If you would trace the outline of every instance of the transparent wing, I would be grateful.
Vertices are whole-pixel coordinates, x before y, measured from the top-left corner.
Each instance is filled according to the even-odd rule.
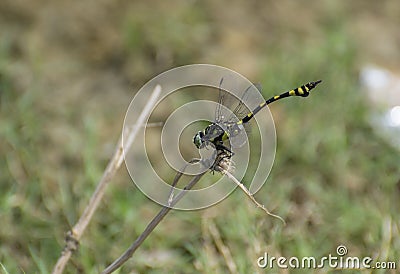
[[[246,107],[245,102],[248,101],[248,100],[251,95],[251,90],[252,86],[249,86],[243,93],[238,103],[234,109],[233,108],[233,113],[231,114],[227,120],[227,121],[232,122],[236,122],[243,118],[248,114],[250,113],[250,110]],[[261,93],[261,85],[258,83],[253,83],[253,84]]]
[[[227,121],[229,125],[230,141],[233,148],[238,148],[242,146],[246,143],[251,130],[250,122],[239,124],[236,123],[242,119],[252,111],[246,106],[246,102],[249,102],[249,100],[253,95],[254,90],[252,90],[253,85],[261,92],[261,84],[253,84],[246,89],[239,100],[236,97],[237,106],[233,109],[233,113],[229,117]]]
[[[219,92],[218,103],[215,112],[215,122],[209,126],[205,133],[204,140],[211,140],[221,135],[227,130],[229,133],[229,137],[232,147],[241,147],[247,140],[247,135],[250,131],[250,123],[238,125],[237,122],[244,118],[248,114],[252,111],[246,107],[246,102],[248,102],[252,95],[252,91],[253,85],[259,90],[261,90],[261,84],[254,84],[250,86],[243,92],[240,99],[226,91],[221,87],[225,78],[222,78],[219,85]]]
[[[219,86],[219,93],[218,102],[217,106],[215,110],[215,122],[217,123],[221,123],[224,119],[224,117],[222,107],[225,102],[225,97],[226,93],[222,88],[221,89],[224,78],[221,78]]]

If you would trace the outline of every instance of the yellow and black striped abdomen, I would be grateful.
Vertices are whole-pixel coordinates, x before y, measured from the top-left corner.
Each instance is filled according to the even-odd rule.
[[[243,119],[238,122],[238,124],[246,123],[247,122],[257,113],[265,106],[267,105],[267,102],[264,102],[258,106],[251,112],[246,115]]]
[[[310,89],[306,86],[308,85],[304,85],[300,87],[289,91],[289,95],[292,96],[298,96],[307,97],[309,94]]]
[[[247,122],[254,117],[254,115],[258,113],[262,108],[271,103],[284,98],[292,96],[296,96],[307,97],[312,89],[314,89],[318,84],[322,82],[323,81],[319,80],[314,82],[310,82],[297,88],[272,97],[267,100],[263,103],[256,107],[253,111],[246,115],[243,119],[238,122],[238,124],[246,123]]]

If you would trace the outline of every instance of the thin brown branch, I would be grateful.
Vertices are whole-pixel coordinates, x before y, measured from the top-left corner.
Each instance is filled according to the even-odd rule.
[[[173,201],[174,193],[173,195],[174,189],[176,185],[180,179],[184,174],[184,172],[189,165],[193,163],[199,162],[202,160],[198,159],[195,158],[191,160],[179,171],[178,171],[171,186],[171,190],[169,195],[168,204],[169,205],[171,206],[171,204]]]
[[[72,229],[67,234],[65,247],[52,272],[54,274],[58,274],[62,273],[71,256],[73,251],[75,251],[79,243],[79,241],[104,195],[107,186],[121,165],[124,159],[123,150],[122,137],[121,137],[112,158],[109,162],[98,185],[81,217]],[[137,134],[145,121],[156,102],[161,92],[161,88],[158,84],[155,88],[145,107],[137,120],[135,125],[129,128],[126,136],[128,136],[127,141],[124,145],[126,151],[128,151]]]
[[[146,228],[142,233],[123,254],[103,271],[102,274],[108,274],[113,272],[125,263],[134,253],[138,248],[154,229],[158,225],[171,209],[200,179],[206,172],[199,174],[192,178],[192,179],[184,189],[175,196],[172,200],[170,195],[168,206],[164,206],[160,211],[151,221]],[[181,177],[183,173],[179,171],[175,179],[173,185],[176,185],[177,182]]]
[[[234,182],[235,184],[239,186],[242,190],[251,200],[255,205],[263,210],[268,215],[278,219],[283,222],[284,225],[286,225],[286,223],[283,218],[277,215],[272,213],[263,205],[258,202],[246,187],[235,178],[228,170],[220,168],[220,172],[221,172]]]

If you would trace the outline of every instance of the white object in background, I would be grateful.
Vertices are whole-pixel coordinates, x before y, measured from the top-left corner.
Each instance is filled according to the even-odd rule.
[[[371,123],[375,130],[389,142],[400,150],[400,76],[386,69],[371,66],[367,66],[360,71],[360,81],[363,88],[367,93],[371,104],[372,113],[371,116]]]

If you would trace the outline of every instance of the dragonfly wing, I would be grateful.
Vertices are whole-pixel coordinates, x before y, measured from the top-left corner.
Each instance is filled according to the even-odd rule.
[[[229,122],[236,122],[240,119],[242,118],[250,112],[245,103],[249,101],[247,100],[252,96],[251,93],[255,91],[251,89],[254,85],[257,89],[257,90],[261,91],[261,84],[257,83],[254,83],[246,89],[243,93],[238,103],[234,109],[232,114],[228,119]]]
[[[220,122],[224,119],[223,114],[223,110],[222,110],[225,98],[225,92],[222,88],[221,89],[224,78],[221,78],[219,86],[219,92],[218,103],[215,110],[215,122],[219,123]]]

